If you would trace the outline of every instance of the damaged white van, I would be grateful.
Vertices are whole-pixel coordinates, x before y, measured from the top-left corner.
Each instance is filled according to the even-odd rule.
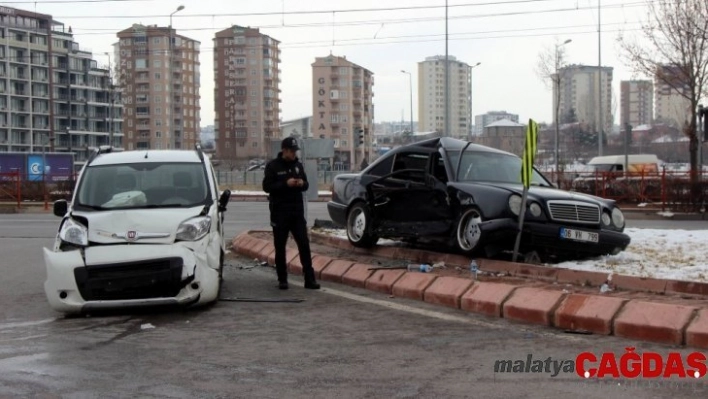
[[[212,164],[198,146],[195,150],[143,150],[116,152],[106,145],[96,151],[85,164],[78,178],[71,202],[60,200],[54,203],[54,214],[62,218],[53,249],[43,248],[47,274],[44,286],[49,305],[56,311],[68,314],[110,309],[167,305],[197,305],[215,302],[218,298],[221,284],[225,249],[223,233],[223,216],[231,194],[228,190],[220,194]]]

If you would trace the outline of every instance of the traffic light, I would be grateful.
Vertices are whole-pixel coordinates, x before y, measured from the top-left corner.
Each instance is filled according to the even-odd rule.
[[[358,131],[359,139],[359,146],[363,146],[364,144],[364,131],[363,129],[359,129]]]

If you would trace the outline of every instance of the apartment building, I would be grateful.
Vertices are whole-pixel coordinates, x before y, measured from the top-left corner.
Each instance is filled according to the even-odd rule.
[[[559,121],[563,121],[563,117],[570,114],[571,110],[575,113],[578,122],[587,123],[596,131],[602,117],[603,132],[610,132],[613,125],[612,102],[612,89],[613,67],[603,67],[580,65],[570,65],[559,69],[560,81],[560,112]],[[556,109],[555,102],[557,98],[557,87],[554,83],[553,88],[552,113],[555,122],[556,119]],[[598,112],[599,100],[601,95],[602,113]],[[602,81],[598,89],[598,77]]]
[[[331,55],[324,57],[318,57],[312,65],[313,81],[313,117],[312,128],[314,137],[334,139],[335,167],[345,170],[358,170],[365,159],[368,164],[372,161],[374,107],[373,102],[373,91],[374,79],[373,72],[342,57]]]
[[[648,80],[630,80],[628,81],[621,81],[620,86],[620,108],[621,128],[623,129],[628,124],[634,127],[653,124],[653,83]]]
[[[475,116],[475,134],[479,135],[484,133],[486,127],[491,124],[495,122],[505,120],[517,123],[519,122],[519,115],[506,112],[507,111],[490,111],[484,114]]]
[[[200,42],[178,34],[173,28],[135,24],[131,27],[117,33],[119,41],[114,45],[117,62],[117,83],[123,92],[125,111],[125,145],[128,150],[139,149],[191,149],[199,142],[200,122]]]
[[[76,152],[75,159],[79,165],[86,159],[86,148],[108,145],[112,136],[114,146],[122,146],[122,107],[120,93],[112,89],[109,69],[100,67],[90,51],[82,50],[69,29],[49,16],[7,7],[0,7],[0,152]]]
[[[216,33],[214,40],[215,118],[215,138],[218,158],[235,160],[262,159],[270,156],[270,141],[281,139],[280,134],[280,56],[279,41],[261,33],[256,29],[234,26]]]
[[[655,119],[660,122],[668,124],[675,127],[682,128],[690,117],[691,102],[684,96],[689,93],[690,87],[683,77],[680,67],[675,65],[662,65],[657,68],[654,78],[655,102]]]
[[[471,69],[468,64],[458,60],[453,56],[448,56],[450,79],[450,132],[445,132],[446,98],[445,56],[436,56],[428,57],[423,61],[418,63],[418,105],[419,131],[435,131],[442,132],[444,136],[467,139],[471,131]]]

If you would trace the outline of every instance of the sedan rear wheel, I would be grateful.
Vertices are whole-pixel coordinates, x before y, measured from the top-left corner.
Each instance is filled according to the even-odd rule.
[[[465,209],[459,219],[456,236],[458,249],[467,254],[472,254],[478,251],[479,249],[482,233],[479,225],[482,221],[482,216],[478,209],[474,208]]]
[[[348,239],[353,246],[367,248],[374,246],[378,240],[378,237],[370,233],[370,226],[371,220],[368,208],[364,203],[358,203],[353,205],[348,214],[347,221],[347,235]]]

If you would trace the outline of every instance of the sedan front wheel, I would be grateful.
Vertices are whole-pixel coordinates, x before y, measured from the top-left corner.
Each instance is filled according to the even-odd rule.
[[[355,247],[368,248],[373,247],[378,240],[378,237],[370,233],[371,227],[371,216],[368,208],[365,204],[360,202],[353,205],[348,214],[347,221],[347,236],[350,243]]]
[[[479,250],[482,233],[479,225],[482,221],[482,217],[480,211],[475,208],[468,208],[462,212],[458,222],[456,238],[458,249],[467,255],[471,255],[475,253]]]

